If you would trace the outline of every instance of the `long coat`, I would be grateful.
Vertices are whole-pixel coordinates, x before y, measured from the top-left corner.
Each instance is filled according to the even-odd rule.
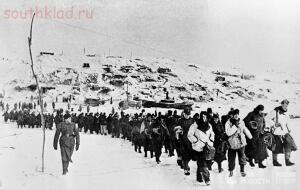
[[[132,127],[131,135],[132,139],[132,141],[135,145],[140,146],[144,145],[143,144],[143,138],[140,132],[141,122],[141,121],[137,119],[133,119],[130,123]]]
[[[54,138],[53,146],[56,148],[57,148],[58,141],[59,139],[60,147],[61,151],[62,161],[69,162],[67,161],[72,162],[71,156],[72,156],[74,150],[75,142],[78,147],[80,143],[80,138],[78,130],[75,125],[75,123],[70,123],[62,122],[57,125],[56,132]],[[75,141],[76,139],[76,143]]]
[[[265,125],[265,121],[264,116],[257,113],[253,111],[248,114],[244,119],[245,126],[248,128],[251,133],[253,137],[252,140],[251,140],[247,138],[247,144],[245,150],[246,156],[250,158],[254,158],[258,160],[263,160],[267,158],[268,156],[267,150],[263,138],[264,131]],[[256,128],[252,128],[251,122],[257,123],[256,124]]]
[[[182,134],[179,134],[179,146],[180,146],[179,150],[183,160],[188,160],[192,158],[193,148],[192,150],[192,145],[187,136],[190,126],[194,123],[194,119],[192,118],[187,119],[185,118],[181,118],[178,123],[178,126],[180,126],[182,130]]]
[[[151,138],[153,150],[155,153],[156,155],[156,153],[161,154],[161,150],[163,145],[163,132],[161,128],[163,128],[159,125],[161,125],[160,121],[155,121],[152,126],[153,127],[152,129]]]
[[[144,120],[141,125],[140,131],[142,138],[144,148],[147,152],[148,149],[151,153],[153,151],[152,140],[151,141],[153,129],[154,121],[150,122],[146,120]]]
[[[228,144],[227,139],[228,138],[225,132],[225,127],[221,124],[220,120],[218,123],[212,122],[212,128],[214,132],[215,136],[214,143],[214,147],[216,150],[215,156],[214,159],[217,162],[221,162],[224,160],[226,160],[226,152],[228,148]]]

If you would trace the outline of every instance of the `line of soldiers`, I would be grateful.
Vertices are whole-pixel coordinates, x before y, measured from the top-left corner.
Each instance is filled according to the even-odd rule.
[[[140,114],[129,115],[121,112],[119,117],[118,112],[107,115],[104,113],[81,113],[78,115],[74,113],[70,114],[71,122],[77,124],[78,130],[87,133],[94,133],[104,135],[111,135],[112,138],[122,138],[131,141],[135,152],[142,153],[142,146],[145,158],[150,152],[150,158],[155,157],[156,161],[159,165],[163,147],[168,156],[173,157],[176,150],[178,166],[183,169],[185,175],[190,175],[189,162],[192,160],[197,162],[197,172],[196,177],[198,182],[205,182],[208,186],[210,183],[210,176],[209,172],[214,162],[217,164],[219,173],[223,171],[222,164],[224,160],[228,159],[228,163],[229,177],[233,176],[233,172],[235,168],[236,154],[239,161],[241,176],[246,177],[244,167],[248,161],[252,168],[257,162],[259,168],[266,168],[263,162],[268,156],[267,148],[273,152],[273,166],[281,166],[277,159],[278,154],[285,153],[286,166],[291,166],[295,164],[290,161],[291,152],[297,150],[297,148],[290,134],[290,130],[287,123],[288,117],[286,113],[289,102],[283,99],[280,106],[276,107],[271,113],[267,114],[263,113],[264,109],[263,105],[259,105],[241,121],[238,109],[231,109],[228,113],[220,118],[218,114],[213,112],[211,108],[191,116],[191,109],[185,109],[180,115],[170,110],[164,115],[161,112],[152,114],[145,114],[144,109]],[[63,110],[59,110],[53,119],[56,126],[64,121],[64,117],[70,113],[63,114]]]
[[[26,127],[31,128],[40,128],[41,126],[41,114],[39,113],[34,112],[34,111],[30,113],[28,110],[22,111],[24,110],[12,110],[9,112],[5,111],[3,115],[5,123],[6,122],[8,122],[8,120],[12,122],[16,122],[19,129],[20,128]],[[47,113],[48,114],[44,114],[46,128],[52,130],[53,128],[54,117],[53,114]]]

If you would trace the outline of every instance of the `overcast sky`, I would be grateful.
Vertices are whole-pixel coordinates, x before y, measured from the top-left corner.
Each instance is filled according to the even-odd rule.
[[[7,10],[14,11],[23,11],[37,7],[43,9],[46,5],[49,9],[68,10],[73,6],[75,10],[92,10],[93,17],[84,19],[48,19],[36,18],[34,25],[33,41],[34,55],[41,51],[50,51],[59,52],[63,50],[66,54],[74,55],[82,53],[84,46],[89,53],[108,54],[109,48],[112,55],[130,56],[130,51],[135,56],[167,57],[182,61],[192,62],[196,64],[209,65],[238,66],[255,70],[256,69],[268,67],[286,69],[291,71],[300,70],[300,0],[294,0],[93,0],[82,2],[78,0],[56,0],[39,2],[30,0],[23,1],[9,0],[11,1],[0,0],[0,57],[20,57],[29,61],[28,53],[27,38],[29,31],[30,18],[26,19],[16,18],[7,18]]]

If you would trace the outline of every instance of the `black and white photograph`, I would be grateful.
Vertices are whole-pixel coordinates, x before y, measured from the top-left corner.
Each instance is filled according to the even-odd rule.
[[[0,0],[0,190],[170,190],[266,190],[300,189],[300,154],[298,150],[300,143],[300,0],[8,0]]]

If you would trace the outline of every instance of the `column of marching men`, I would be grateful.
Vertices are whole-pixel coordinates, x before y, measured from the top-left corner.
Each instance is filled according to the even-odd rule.
[[[273,166],[283,166],[278,160],[278,154],[284,154],[285,162],[285,166],[291,166],[295,164],[290,161],[291,152],[298,150],[290,133],[290,129],[288,125],[289,118],[287,111],[289,100],[283,100],[280,105],[273,110],[269,114],[264,113],[264,105],[259,105],[242,120],[239,117],[239,109],[231,109],[227,114],[220,116],[210,108],[192,116],[190,108],[184,109],[181,114],[170,110],[164,114],[155,112],[146,114],[144,110],[133,115],[125,114],[124,112],[107,114],[105,113],[72,113],[68,111],[57,110],[55,114],[45,114],[45,124],[46,128],[52,130],[54,124],[58,126],[68,120],[69,122],[77,125],[76,130],[70,131],[70,138],[76,138],[79,142],[79,135],[78,131],[92,134],[109,135],[113,138],[122,138],[131,142],[135,152],[144,154],[144,157],[155,157],[155,161],[159,164],[162,150],[170,157],[177,155],[177,163],[185,175],[190,175],[189,161],[196,161],[197,165],[196,180],[199,182],[205,182],[208,186],[210,183],[210,171],[214,163],[216,164],[219,172],[223,172],[223,167],[222,162],[228,159],[228,165],[229,177],[233,176],[237,157],[241,176],[246,177],[245,166],[247,161],[251,167],[267,168],[262,162],[269,156],[267,150],[268,148],[272,153]],[[16,121],[17,125],[22,128],[26,126],[30,128],[41,127],[41,115],[26,109],[14,109],[8,112],[8,105],[6,112],[2,101],[1,106],[4,111],[4,121]],[[68,171],[63,161],[63,175]],[[77,141],[76,150],[80,147]],[[58,137],[56,134],[56,146],[56,150]]]

